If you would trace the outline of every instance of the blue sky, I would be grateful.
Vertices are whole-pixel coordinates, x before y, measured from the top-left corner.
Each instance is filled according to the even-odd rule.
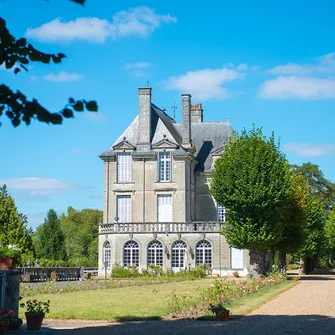
[[[66,0],[41,1],[0,1],[0,11],[12,33],[18,37],[25,36],[38,48],[47,52],[63,52],[68,56],[61,65],[32,65],[28,72],[17,75],[0,68],[0,81],[25,93],[30,98],[34,97],[52,111],[58,111],[66,104],[68,97],[94,99],[99,103],[99,114],[85,113],[77,114],[75,119],[65,121],[62,126],[50,126],[34,122],[28,127],[23,125],[16,129],[4,118],[0,130],[1,145],[0,183],[6,183],[20,210],[27,215],[32,228],[41,223],[49,208],[62,212],[70,205],[76,208],[102,208],[103,165],[98,156],[110,146],[137,114],[137,87],[146,86],[148,80],[153,90],[153,102],[173,114],[171,107],[177,103],[177,121],[181,119],[180,93],[192,93],[192,103],[203,103],[205,121],[230,120],[234,129],[251,128],[252,124],[263,127],[265,134],[270,135],[273,130],[281,140],[281,146],[290,162],[298,164],[308,161],[318,164],[328,179],[335,181],[334,157],[335,153],[335,47],[334,43],[335,23],[333,16],[335,5],[334,1],[282,1],[275,4],[268,1],[164,1],[88,1],[83,7]]]

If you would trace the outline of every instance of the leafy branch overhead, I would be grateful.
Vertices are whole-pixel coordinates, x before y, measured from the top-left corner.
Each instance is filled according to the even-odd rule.
[[[6,85],[1,83],[0,88],[0,118],[4,113],[11,121],[16,128],[22,122],[29,126],[31,119],[36,119],[41,122],[55,124],[61,124],[64,118],[72,118],[75,112],[81,112],[85,110],[92,112],[96,112],[98,108],[96,101],[76,100],[70,97],[68,103],[61,111],[53,113],[49,111],[39,103],[36,99],[28,100],[26,96],[19,91],[15,92]],[[42,52],[36,49],[24,38],[16,39],[10,32],[6,26],[5,20],[0,17],[0,66],[4,66],[8,70],[12,69],[16,75],[22,70],[28,71],[28,66],[31,62],[35,62],[44,64],[48,64],[52,62],[56,64],[61,63],[66,56],[62,53],[50,54]],[[74,1],[82,4],[85,1]]]

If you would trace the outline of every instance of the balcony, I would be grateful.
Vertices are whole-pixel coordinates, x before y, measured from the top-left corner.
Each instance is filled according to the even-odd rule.
[[[214,221],[202,221],[200,222],[186,222],[188,223],[180,222],[166,222],[135,223],[136,222],[128,223],[108,223],[99,225],[99,234],[108,234],[131,233],[166,233],[164,234],[173,233],[220,233],[223,223]]]

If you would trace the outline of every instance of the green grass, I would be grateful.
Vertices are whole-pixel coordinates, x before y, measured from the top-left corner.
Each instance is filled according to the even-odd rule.
[[[192,281],[168,283],[146,286],[118,288],[101,290],[72,292],[68,293],[47,295],[37,295],[31,298],[44,301],[51,299],[50,312],[47,316],[48,318],[71,319],[102,320],[116,321],[125,320],[160,319],[162,315],[169,313],[167,302],[168,295],[170,295],[174,290],[176,294],[186,293],[190,295],[195,295],[198,288],[208,288],[214,280],[202,279]],[[23,316],[23,310],[21,310],[21,316]]]
[[[291,280],[287,280],[275,286],[265,288],[260,291],[250,295],[245,298],[234,301],[227,304],[225,306],[230,312],[231,316],[229,317],[232,319],[236,319],[241,317],[247,315],[261,306],[265,303],[277,297],[281,293],[291,288],[299,282]],[[213,320],[213,315],[210,311],[203,316],[198,319],[200,320]]]

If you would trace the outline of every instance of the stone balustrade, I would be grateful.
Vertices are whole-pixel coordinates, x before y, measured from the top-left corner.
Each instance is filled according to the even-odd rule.
[[[198,222],[159,222],[139,223],[135,222],[127,223],[107,223],[99,225],[99,234],[107,234],[130,233],[194,233],[220,233],[222,226],[223,222],[209,221],[204,221]]]

